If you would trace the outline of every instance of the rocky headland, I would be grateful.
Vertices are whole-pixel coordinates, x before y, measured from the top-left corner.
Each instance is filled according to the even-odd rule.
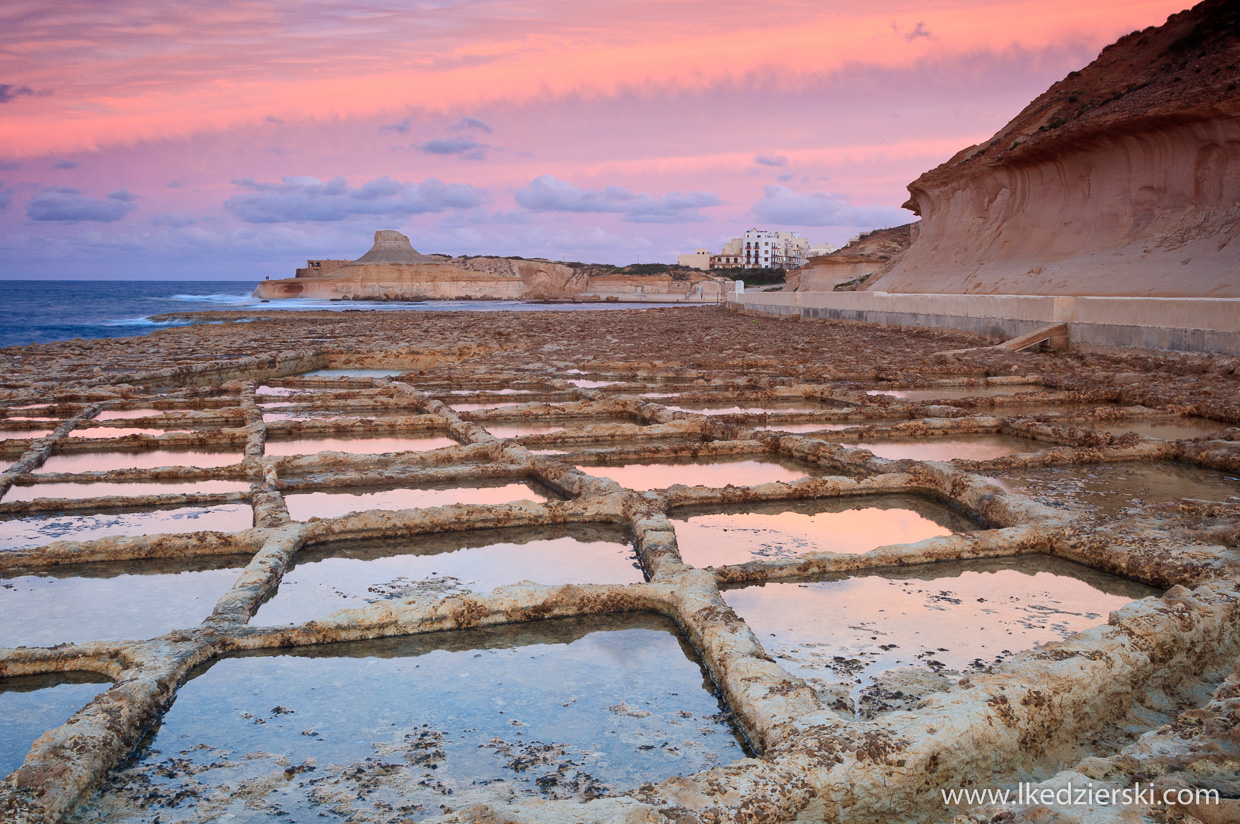
[[[805,266],[788,273],[784,291],[828,291],[854,288],[863,280],[908,249],[919,229],[919,224],[915,222],[896,227],[880,229],[866,233],[830,254],[811,257]]]
[[[489,257],[457,257],[421,254],[413,248],[408,237],[394,230],[376,231],[373,248],[355,261],[312,261],[293,278],[262,281],[253,294],[264,299],[310,298],[332,300],[379,300],[410,301],[442,299],[697,302],[717,303],[731,286],[728,280],[687,270],[650,274],[636,273],[608,266],[559,263],[547,260]]]
[[[1240,132],[1240,6],[1232,0],[1209,0],[1169,18],[1164,25],[1130,33],[1105,49],[1094,62],[1053,85],[989,140],[964,150],[910,184],[908,207],[922,218],[919,234],[907,252],[890,262],[863,287],[883,292],[1188,297],[1240,297]]]

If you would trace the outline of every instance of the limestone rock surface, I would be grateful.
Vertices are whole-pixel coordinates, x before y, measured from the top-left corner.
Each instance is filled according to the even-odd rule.
[[[921,231],[911,247],[866,283],[865,290],[897,292],[1192,297],[1240,297],[1240,39],[1240,6],[1232,0],[1210,0],[1170,17],[1164,25],[1133,32],[1104,49],[1094,63],[1056,83],[988,141],[966,149],[912,183],[907,207],[922,217]]]

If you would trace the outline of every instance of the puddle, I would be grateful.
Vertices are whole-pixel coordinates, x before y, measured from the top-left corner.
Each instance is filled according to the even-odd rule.
[[[284,404],[269,404],[263,406],[263,422],[269,422],[287,420],[315,420],[332,421],[350,418],[358,418],[366,420],[377,420],[379,416],[344,413],[320,410],[302,410],[286,412],[269,412],[265,410],[273,407],[284,406]]]
[[[682,438],[665,438],[661,439],[633,440],[612,440],[580,441],[568,443],[551,445],[542,445],[532,444],[527,446],[532,454],[550,456],[569,454],[585,451],[592,451],[612,449],[645,449],[656,448],[671,445],[680,445],[702,441],[693,441]]]
[[[43,513],[0,519],[0,551],[27,549],[62,540],[82,541],[114,536],[135,536],[202,531],[234,532],[251,528],[253,524],[252,509],[247,503],[217,506],[87,514]]]
[[[973,414],[986,414],[1003,417],[1012,417],[1054,415],[1064,413],[1088,412],[1097,409],[1114,409],[1124,407],[1121,403],[1106,401],[1096,402],[1069,402],[1056,404],[1052,403],[999,405],[992,408],[974,410]],[[1078,426],[1082,424],[1074,423],[1070,425]]]
[[[268,821],[277,814],[292,820],[410,821],[476,803],[524,797],[587,799],[732,762],[744,755],[696,657],[667,618],[629,614],[618,617],[546,621],[524,626],[445,633],[227,657],[198,670],[179,690],[174,704],[136,753],[73,818],[78,822],[130,822],[172,812],[178,821]]]
[[[255,391],[256,396],[286,397],[296,395],[305,395],[315,393],[316,389],[300,388],[276,387],[268,385],[260,385]]]
[[[682,559],[689,565],[700,567],[742,564],[750,561],[790,558],[811,552],[864,553],[879,546],[911,543],[928,538],[975,530],[979,527],[963,515],[942,504],[915,496],[869,496],[813,501],[786,501],[675,510],[672,518]]]
[[[618,384],[622,381],[614,380],[600,380],[578,379],[571,379],[566,382],[580,388],[598,388]]]
[[[535,401],[515,398],[511,400],[507,400],[475,403],[461,403],[449,402],[450,408],[457,412],[463,412],[496,409],[512,406],[518,403],[530,403]],[[559,406],[563,404],[563,401],[553,402],[544,402],[541,401],[537,402],[549,406]]]
[[[764,456],[759,458],[729,457],[714,459],[691,458],[627,463],[622,465],[576,466],[579,470],[597,477],[608,477],[625,487],[637,491],[664,488],[674,485],[721,487],[728,485],[747,486],[779,481],[790,481],[807,476],[818,476],[830,473],[816,466],[776,456]]]
[[[496,505],[524,499],[539,502],[558,497],[552,490],[534,481],[516,481],[499,479],[492,482],[483,480],[468,483],[448,482],[411,488],[407,487],[349,492],[329,492],[289,493],[284,497],[291,516],[295,520],[303,521],[313,517],[336,517],[350,513],[376,509],[396,510],[434,507],[457,504]]]
[[[640,424],[640,422],[630,418],[620,417],[599,417],[592,418],[562,419],[562,422],[553,424],[514,424],[486,422],[479,424],[495,437],[502,439],[521,437],[529,435],[552,433],[598,425]]]
[[[470,388],[468,389],[458,389],[450,390],[445,394],[450,395],[465,395],[479,393],[485,393],[495,395],[510,395],[531,394],[535,390],[506,388],[499,389],[479,388]]]
[[[44,732],[61,725],[99,694],[109,687],[111,682],[97,674],[72,672],[0,678],[0,777],[6,776],[21,765],[33,744]]]
[[[249,558],[236,556],[186,559],[147,559],[140,561],[92,563],[26,570],[10,569],[0,573],[0,647],[47,646],[62,643],[154,638],[176,629],[192,628],[209,616],[219,598],[226,593],[238,577]]]
[[[210,494],[236,492],[249,492],[250,486],[249,482],[238,481],[208,480],[200,481],[135,482],[56,483],[36,484],[22,486],[14,485],[3,497],[3,502],[29,501],[39,498],[53,498],[76,499],[112,496],[164,495],[171,494]]]
[[[848,443],[844,446],[867,449],[878,457],[894,460],[909,459],[924,461],[949,461],[953,459],[963,459],[979,461],[990,460],[1015,454],[1036,452],[1045,447],[1035,440],[1013,436],[996,434],[938,437],[915,440]]]
[[[729,406],[709,405],[669,405],[665,407],[670,411],[681,411],[704,415],[755,414],[787,413],[798,412],[802,413],[815,412],[820,412],[826,409],[840,408],[814,402],[797,401],[784,403],[776,402],[755,406],[733,405]]]
[[[1229,427],[1228,424],[1203,418],[1192,417],[1169,420],[1135,420],[1119,423],[1094,421],[1088,422],[1066,424],[1076,427],[1093,429],[1115,435],[1122,435],[1132,432],[1147,437],[1169,440],[1191,439],[1203,435],[1207,435]]]
[[[55,430],[45,429],[12,429],[10,430],[0,430],[0,441],[14,439],[30,439],[41,438],[50,434]]]
[[[338,609],[359,608],[379,601],[412,597],[443,597],[471,592],[487,592],[499,586],[527,580],[542,584],[627,584],[645,581],[633,549],[622,528],[597,525],[495,530],[428,535],[409,538],[338,543],[302,549],[280,583],[277,593],[261,607],[250,624],[274,625],[314,620]]]
[[[683,393],[679,392],[650,392],[646,393],[642,393],[639,397],[646,398],[673,398],[678,397]]]
[[[138,435],[158,436],[175,432],[186,432],[190,430],[179,429],[131,428],[89,427],[85,428],[76,428],[69,433],[71,438],[114,438]]]
[[[872,708],[881,709],[882,700],[914,697],[893,694],[899,690],[927,692],[947,688],[957,673],[981,669],[1021,651],[1106,622],[1109,612],[1133,600],[1159,593],[1149,587],[1048,556],[1025,556],[1021,558],[923,565],[899,571],[812,582],[770,583],[725,591],[724,597],[782,667],[832,693],[849,695],[854,703],[867,695]],[[875,680],[896,670],[905,670],[900,681],[875,691]]]
[[[54,454],[35,472],[48,473],[77,473],[129,469],[147,469],[176,466],[187,466],[199,468],[213,468],[241,463],[243,457],[240,451],[210,451],[197,448],[186,450],[175,450],[167,449],[136,451],[112,450],[96,452]]]
[[[802,434],[826,431],[838,431],[858,426],[868,422],[848,422],[844,423],[810,423],[788,424],[774,424],[753,426],[752,429],[759,431],[778,431],[793,434]]]
[[[1108,516],[1116,516],[1127,508],[1182,498],[1224,501],[1233,496],[1240,496],[1240,475],[1170,462],[1126,463],[1048,467],[1002,471],[989,478],[1005,490],[1026,494],[1049,506],[1071,508]]]
[[[344,368],[327,368],[304,373],[301,377],[348,377],[371,378],[395,377],[409,370],[403,369]]]
[[[1046,391],[1044,387],[1037,385],[1008,385],[995,387],[965,386],[954,386],[912,389],[879,389],[867,390],[866,394],[872,396],[878,395],[889,396],[910,401],[919,401],[941,399],[957,399],[979,397],[1011,396],[1022,393]]]
[[[124,420],[147,417],[160,416],[165,414],[164,410],[149,408],[142,408],[138,409],[118,410],[104,410],[97,414],[92,420],[99,421]]]
[[[423,451],[461,445],[450,437],[440,435],[425,437],[374,437],[366,436],[287,440],[267,440],[265,447],[265,456],[288,456],[313,454],[323,451],[330,451],[354,454],[376,454],[412,451]]]

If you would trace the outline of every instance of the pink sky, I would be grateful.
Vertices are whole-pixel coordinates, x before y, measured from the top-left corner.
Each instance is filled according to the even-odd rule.
[[[0,244],[9,265],[3,277],[256,278],[286,276],[305,257],[357,257],[376,228],[398,228],[425,252],[513,254],[622,263],[674,260],[677,252],[718,245],[751,226],[797,230],[816,242],[841,243],[861,230],[907,222],[913,215],[900,209],[908,182],[962,148],[986,138],[1052,82],[1089,62],[1103,46],[1131,30],[1159,24],[1184,5],[1164,0],[1016,0],[901,2],[613,2],[549,0],[426,0],[397,9],[335,1],[178,3],[9,0],[0,10]]]

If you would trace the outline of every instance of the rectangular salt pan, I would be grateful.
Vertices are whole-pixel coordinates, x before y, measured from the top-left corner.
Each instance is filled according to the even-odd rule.
[[[309,455],[325,451],[340,452],[352,454],[379,454],[412,451],[423,451],[461,445],[455,440],[445,436],[421,436],[367,437],[304,438],[293,440],[268,440],[265,445],[265,455],[273,456]]]
[[[1158,594],[1155,589],[1044,555],[992,561],[934,564],[905,570],[818,581],[774,583],[728,590],[723,596],[782,667],[846,704],[876,707],[875,684],[902,675],[902,682],[948,688],[961,673],[983,669],[1022,651],[1106,622],[1108,613],[1135,599]]]
[[[393,488],[373,490],[359,489],[353,492],[331,492],[287,493],[285,500],[292,519],[304,521],[312,517],[338,517],[349,513],[376,509],[397,510],[435,507],[458,504],[492,505],[509,503],[518,500],[542,501],[555,496],[554,492],[534,482],[502,481],[491,483],[480,481],[475,483],[447,483],[421,486],[416,488]]]
[[[258,610],[251,624],[295,623],[322,617],[335,610],[359,608],[385,600],[415,597],[444,597],[471,592],[486,592],[500,586],[527,580],[546,585],[575,584],[631,584],[645,580],[632,547],[619,527],[584,526],[489,530],[321,545],[300,550],[274,596]]]
[[[914,496],[867,496],[813,501],[788,501],[675,510],[671,515],[682,559],[688,564],[702,567],[791,558],[811,552],[864,553],[879,546],[912,543],[929,538],[974,530],[979,527],[964,516],[942,504]]]
[[[577,466],[580,471],[599,477],[607,477],[632,490],[641,491],[669,487],[675,484],[690,486],[700,485],[715,488],[729,485],[748,486],[773,482],[786,482],[809,476],[827,474],[817,467],[788,459],[764,456],[760,458],[730,458],[708,459],[698,458],[639,461],[621,465]]]
[[[1240,495],[1240,473],[1225,472],[1169,462],[1127,463],[1080,465],[1004,470],[989,479],[1006,490],[1025,494],[1044,504],[1112,517],[1131,507],[1160,503],[1179,498],[1221,501]]]
[[[37,547],[56,541],[83,541],[116,536],[136,536],[203,531],[233,532],[252,528],[253,516],[250,506],[242,504],[205,507],[192,507],[134,512],[114,512],[90,514],[45,513],[0,519],[0,552]]]
[[[249,557],[211,557],[192,559],[149,559],[141,561],[91,563],[25,570],[7,569],[0,577],[0,647],[32,646],[152,638],[177,629],[193,628],[210,615],[218,599],[226,593],[238,577]]]
[[[86,820],[137,821],[163,814],[217,820],[267,820],[278,811],[296,821],[314,821],[323,810],[350,820],[421,819],[451,807],[527,797],[583,800],[732,762],[744,755],[698,661],[668,619],[633,614],[623,617],[545,621],[523,626],[320,646],[276,653],[235,655],[200,669],[179,689],[176,701],[140,747],[135,759],[114,773],[84,810]]]
[[[962,435],[934,437],[915,440],[868,441],[844,445],[868,450],[878,457],[892,460],[949,461],[955,459],[985,461],[1016,454],[1039,451],[1044,445],[1035,440],[1005,435]]]
[[[911,401],[924,401],[942,399],[946,400],[976,397],[991,397],[1033,392],[1041,392],[1046,391],[1044,387],[1037,385],[1007,385],[1005,386],[950,386],[930,388],[904,389],[883,389],[867,390],[866,395],[884,395]]]
[[[175,450],[159,449],[143,451],[127,451],[113,450],[98,452],[79,452],[53,455],[46,460],[41,468],[35,471],[46,473],[77,473],[132,469],[149,469],[162,467],[185,466],[200,468],[213,468],[241,463],[243,457],[240,451]]]
[[[96,674],[74,672],[0,678],[0,777],[6,776],[21,765],[33,743],[46,731],[61,725],[110,685],[108,680]]]
[[[28,501],[38,498],[53,498],[76,499],[117,496],[129,497],[151,495],[186,494],[208,494],[246,492],[250,489],[250,483],[242,481],[207,480],[203,481],[129,482],[46,483],[12,487],[3,497],[3,502]]]

